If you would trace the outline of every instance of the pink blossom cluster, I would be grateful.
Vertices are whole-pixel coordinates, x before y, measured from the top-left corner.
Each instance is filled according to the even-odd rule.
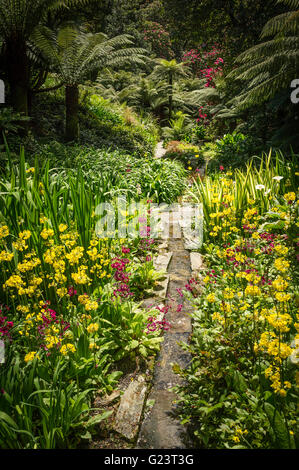
[[[150,22],[148,28],[144,29],[143,33],[144,35],[144,40],[150,43],[152,49],[159,57],[164,58],[172,58],[174,55],[171,46],[170,34],[158,23],[154,22]]]
[[[43,307],[44,312],[41,314],[42,320],[42,324],[38,325],[37,330],[42,342],[43,338],[47,335],[47,331],[52,324],[59,325],[60,329],[60,333],[59,335],[62,340],[64,334],[70,327],[70,323],[66,322],[63,318],[58,318],[57,314],[54,310],[49,308],[50,301],[46,301]],[[51,355],[49,349],[42,343],[40,347],[47,351],[47,355]],[[61,345],[61,341],[55,345],[58,350]]]
[[[9,309],[9,307],[5,306],[6,307],[1,306],[0,311],[0,339],[6,339],[4,338],[11,339],[11,330],[13,327],[14,323],[11,321],[7,321],[7,317],[2,315],[3,308],[8,311]]]
[[[184,53],[182,60],[191,66],[194,75],[200,78],[205,78],[206,80],[205,87],[215,87],[214,80],[215,76],[222,73],[224,62],[223,58],[221,57],[222,51],[215,45],[213,45],[210,51],[204,50],[203,46],[199,49],[192,49]]]
[[[126,298],[134,294],[130,291],[129,283],[129,279],[130,273],[126,271],[127,267],[130,262],[128,258],[114,258],[111,263],[111,267],[115,270],[114,277],[117,282],[117,286],[112,295],[119,297]]]
[[[68,288],[68,295],[71,297],[75,296],[76,294],[77,296],[77,290],[73,288],[75,287],[71,286]]]
[[[170,323],[164,319],[161,320],[161,321],[152,316],[150,316],[149,318],[148,316],[147,323],[146,328],[147,328],[146,332],[147,334],[151,332],[160,331],[158,330],[168,331],[171,327]]]

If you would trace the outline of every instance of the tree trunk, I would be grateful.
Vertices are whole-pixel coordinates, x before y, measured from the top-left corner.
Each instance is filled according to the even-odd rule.
[[[173,99],[173,77],[171,71],[169,74],[169,85],[170,89],[169,98],[169,124],[172,117]]]
[[[66,140],[69,141],[78,140],[79,136],[79,120],[78,116],[79,102],[79,90],[78,85],[67,85],[65,91],[66,113]]]
[[[12,41],[7,43],[6,57],[7,63],[7,73],[10,91],[10,98],[12,106],[15,111],[28,117],[28,102],[29,80],[29,64],[26,49],[26,44],[21,41]],[[28,122],[22,122],[22,128],[23,126],[26,133],[28,129]]]

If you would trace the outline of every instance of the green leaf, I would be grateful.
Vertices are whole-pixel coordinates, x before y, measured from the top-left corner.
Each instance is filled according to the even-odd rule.
[[[17,429],[17,425],[13,419],[8,415],[5,413],[1,411],[0,412],[0,420],[2,420],[4,421],[11,426],[12,426],[12,427]]]
[[[237,391],[241,392],[245,392],[247,389],[248,388],[245,380],[242,374],[237,370],[235,372],[234,370],[233,381],[233,385],[236,390]]]
[[[282,449],[286,449],[290,448],[289,435],[288,430],[284,421],[277,409],[269,403],[265,403],[264,407],[271,426],[275,434],[277,442],[278,447]]]
[[[91,418],[85,423],[85,427],[89,427],[88,428],[93,426],[108,418],[113,412],[113,410],[108,410],[110,411],[105,411],[104,413],[97,415]]]

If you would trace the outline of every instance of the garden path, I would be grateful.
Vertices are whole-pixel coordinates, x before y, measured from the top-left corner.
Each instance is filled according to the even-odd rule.
[[[153,407],[147,412],[141,425],[136,448],[141,449],[161,449],[165,448],[176,449],[188,448],[192,447],[185,428],[175,416],[176,401],[176,394],[169,389],[183,380],[173,372],[171,364],[176,362],[183,368],[187,367],[191,359],[190,354],[184,351],[178,344],[182,341],[187,342],[192,330],[191,319],[189,315],[192,309],[186,300],[180,295],[180,289],[184,289],[187,282],[191,276],[190,252],[185,249],[183,236],[179,238],[173,238],[174,229],[182,234],[176,215],[172,213],[170,220],[170,237],[168,241],[168,249],[173,255],[168,268],[169,280],[167,297],[169,301],[173,299],[175,306],[182,305],[182,307],[170,309],[165,316],[166,320],[170,322],[171,328],[164,333],[164,337],[159,356],[156,362],[153,383],[148,399],[154,401]]]
[[[163,146],[163,141],[160,141],[157,145],[155,152],[155,158],[160,159],[158,158],[162,158],[165,155],[166,151],[166,150]]]

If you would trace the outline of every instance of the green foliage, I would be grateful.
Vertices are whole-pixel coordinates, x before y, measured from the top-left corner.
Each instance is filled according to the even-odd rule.
[[[209,162],[209,169],[219,168],[220,165],[226,168],[229,167],[236,167],[244,165],[255,153],[259,151],[259,147],[257,145],[256,139],[245,135],[241,133],[235,132],[231,134],[226,134],[223,138],[216,141],[215,143],[216,145],[214,158]]]
[[[92,34],[87,32],[70,27],[66,27],[59,30],[57,34],[45,27],[38,27],[34,32],[32,39],[44,58],[53,70],[57,73],[64,84],[69,86],[82,83],[88,78],[88,74],[95,70],[98,72],[105,67],[126,65],[134,63],[143,64],[145,50],[133,47],[134,44],[131,37],[127,35],[122,35],[114,37],[110,39],[103,33]]]
[[[97,95],[92,95],[90,98],[90,104],[89,108],[91,111],[99,120],[103,122],[108,121],[114,124],[118,124],[122,123],[122,119],[120,115],[119,115],[111,109],[111,104],[107,101]]]
[[[163,133],[163,136],[166,141],[177,140],[183,140],[185,135],[191,133],[192,125],[188,118],[187,114],[185,114],[180,111],[178,111],[175,116],[175,118],[170,120],[170,127],[165,127],[162,129]]]
[[[169,143],[165,157],[180,161],[183,163],[185,168],[189,170],[197,170],[201,167],[204,162],[204,159],[201,154],[199,147],[185,142],[174,142]]]
[[[259,167],[254,167],[250,161],[245,170],[237,170],[211,175],[202,180],[197,179],[188,196],[193,195],[195,202],[203,204],[205,243],[202,250],[205,256],[205,267],[198,277],[189,282],[185,296],[195,307],[192,316],[193,330],[191,343],[180,345],[192,355],[192,362],[186,370],[174,364],[174,371],[182,376],[182,384],[174,388],[178,394],[177,410],[182,422],[188,424],[199,448],[267,449],[294,449],[298,447],[298,424],[296,420],[298,397],[296,355],[298,351],[298,344],[295,340],[298,328],[297,320],[298,250],[296,246],[297,234],[298,206],[296,192],[298,185],[298,158],[289,161],[278,154],[261,159]],[[281,325],[282,317],[287,321],[287,327]],[[277,285],[286,280],[283,287]]]
[[[35,156],[43,161],[49,161],[52,172],[57,175],[57,180],[61,183],[66,180],[68,174],[75,177],[80,169],[84,178],[89,187],[94,189],[97,194],[105,195],[105,199],[110,199],[122,191],[126,193],[129,198],[151,198],[158,202],[165,202],[170,203],[180,195],[184,188],[184,170],[179,163],[168,161],[152,159],[149,154],[142,158],[133,156],[122,150],[101,150],[78,145],[66,145],[56,142],[50,144],[39,146]],[[138,187],[140,194],[136,193]]]
[[[23,122],[28,122],[29,118],[13,111],[12,108],[0,108],[0,133],[4,132],[6,133],[11,132],[15,133],[22,127],[21,124]]]
[[[298,1],[291,2],[284,0],[280,3],[283,3],[298,10],[284,13],[269,20],[265,26],[262,33],[262,38],[274,37],[268,41],[257,45],[246,51],[239,56],[237,60],[241,65],[228,76],[243,81],[243,89],[239,94],[235,100],[239,108],[245,108],[253,104],[259,104],[270,99],[278,92],[289,87],[293,79],[297,77],[299,71],[298,67],[299,21],[299,5]]]

